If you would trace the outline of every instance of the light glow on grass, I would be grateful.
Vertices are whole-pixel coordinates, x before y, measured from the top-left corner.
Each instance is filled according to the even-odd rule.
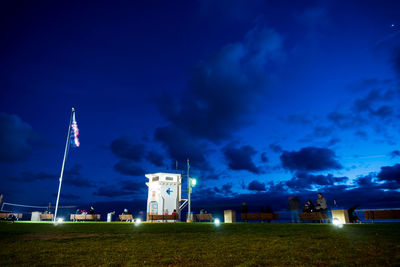
[[[61,224],[64,222],[64,218],[59,218],[53,223],[56,224],[54,225]]]
[[[220,221],[217,217],[214,221],[214,223],[217,227],[218,226],[220,225]]]
[[[135,226],[137,226],[141,224],[141,219],[139,218],[135,220]]]
[[[337,218],[333,218],[332,222],[334,226],[339,227],[337,228],[342,228],[343,227],[343,223]]]

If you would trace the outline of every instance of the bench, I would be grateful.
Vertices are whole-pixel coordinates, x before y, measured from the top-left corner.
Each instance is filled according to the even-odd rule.
[[[172,215],[162,215],[148,214],[147,217],[148,221],[152,221],[163,220],[163,221],[170,220],[175,220],[173,221],[179,220],[179,216],[178,214]]]
[[[131,223],[134,219],[132,214],[123,214],[119,215],[119,220],[122,221],[127,221],[125,222],[131,221]]]
[[[213,214],[208,213],[206,214],[195,214],[194,217],[195,221],[208,221],[212,222],[214,219],[212,215]]]
[[[400,219],[400,210],[372,210],[370,211],[365,211],[365,220],[372,220],[373,223],[375,219]]]
[[[246,221],[244,222],[251,221],[255,221],[253,220],[259,221],[263,221],[261,222],[267,221],[278,220],[279,218],[279,214],[277,213],[242,213],[241,216],[242,221]]]
[[[53,214],[40,214],[40,220],[53,220],[54,216]]]
[[[322,213],[320,212],[313,212],[307,213],[309,212],[303,212],[305,213],[300,213],[298,214],[300,219],[302,222],[307,221],[316,221],[329,220],[329,217],[324,217]]]
[[[18,220],[22,218],[23,214],[21,213],[2,213],[4,212],[0,213],[0,219],[9,219],[9,217],[13,215],[14,217],[15,215],[16,220]]]
[[[70,220],[75,221],[81,221],[92,220],[96,220],[94,221],[100,220],[100,214],[71,214],[70,216]]]

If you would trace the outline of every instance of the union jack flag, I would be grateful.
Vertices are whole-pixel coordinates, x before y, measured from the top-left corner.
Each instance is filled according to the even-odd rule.
[[[70,136],[70,144],[74,147],[78,147],[80,146],[79,137],[79,131],[75,117],[75,113],[74,111],[73,116],[72,124],[71,126],[72,130]]]

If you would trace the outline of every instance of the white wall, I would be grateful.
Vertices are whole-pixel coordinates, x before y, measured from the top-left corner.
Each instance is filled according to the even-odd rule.
[[[148,194],[147,213],[158,214],[172,214],[175,208],[178,213],[180,196],[181,184],[181,174],[159,173],[154,174],[146,174],[146,176],[149,180],[147,184],[149,189]],[[152,178],[158,177],[157,182]]]

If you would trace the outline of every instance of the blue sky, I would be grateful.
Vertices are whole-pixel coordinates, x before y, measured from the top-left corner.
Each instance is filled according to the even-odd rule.
[[[288,195],[297,195],[303,200],[316,198],[316,192],[324,192],[331,203],[334,199],[346,206],[360,204],[365,207],[399,206],[400,142],[400,18],[398,1],[250,1],[227,1],[127,2],[123,1],[53,2],[14,1],[2,4],[0,30],[4,41],[1,45],[0,152],[0,190],[8,202],[41,204],[55,201],[71,107],[75,107],[82,147],[70,151],[61,202],[85,206],[91,203],[144,203],[146,196],[145,173],[174,170],[176,160],[180,170],[184,169],[187,157],[191,160],[192,174],[199,178],[193,203],[199,206],[234,206],[246,201],[254,206],[274,203],[276,209],[285,207]]]

